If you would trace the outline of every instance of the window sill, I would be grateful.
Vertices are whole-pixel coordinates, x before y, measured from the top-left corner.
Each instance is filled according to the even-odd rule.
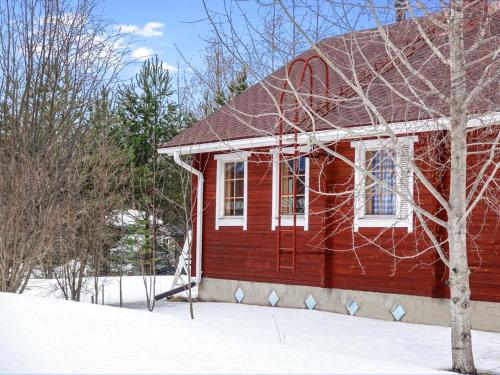
[[[358,231],[359,228],[392,228],[390,227],[399,228],[407,228],[408,232],[412,232],[412,224],[408,218],[400,219],[395,216],[374,215],[372,216],[366,216],[362,218],[356,218],[354,221],[354,231]]]
[[[239,216],[241,217],[226,217],[218,218],[216,223],[216,227],[217,231],[221,226],[226,226],[243,227],[244,230],[246,230],[246,222],[244,216]]]

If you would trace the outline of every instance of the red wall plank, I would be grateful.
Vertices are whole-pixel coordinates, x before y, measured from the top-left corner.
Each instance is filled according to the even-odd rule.
[[[247,230],[237,227],[225,227],[215,230],[215,208],[216,162],[212,154],[197,155],[197,166],[203,170],[205,177],[205,201],[203,233],[203,271],[205,277],[316,286],[439,297],[445,297],[449,295],[445,282],[447,275],[446,268],[432,249],[419,255],[424,249],[431,248],[431,243],[417,221],[413,233],[408,233],[406,228],[389,229],[371,228],[361,228],[357,234],[352,229],[353,196],[335,196],[310,192],[310,207],[309,230],[305,232],[301,226],[297,228],[296,272],[277,270],[277,232],[271,230],[272,172],[270,156],[253,156],[249,159],[248,204]],[[471,281],[473,299],[481,300],[500,301],[500,234],[498,230],[499,215],[486,205],[478,204],[469,221],[469,251],[472,270]],[[353,190],[353,172],[350,166],[339,159],[324,154],[311,158],[310,182],[312,190],[330,193]],[[441,218],[445,217],[436,200],[420,183],[415,184],[415,193],[422,207]],[[421,134],[415,151],[425,153],[425,160],[446,163],[449,157],[445,150],[429,150],[427,135]],[[437,173],[422,163],[421,169],[432,184],[442,191],[445,197],[449,174]],[[353,160],[354,152],[348,141],[336,144],[335,151]],[[440,241],[446,238],[446,231],[434,223],[428,222],[429,227]]]

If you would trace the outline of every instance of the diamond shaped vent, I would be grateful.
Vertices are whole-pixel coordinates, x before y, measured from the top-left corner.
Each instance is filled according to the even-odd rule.
[[[316,304],[316,302],[313,296],[311,294],[306,298],[305,303],[306,305],[309,310],[313,310],[315,308]]]
[[[396,321],[400,321],[404,316],[406,313],[403,307],[400,303],[398,303],[391,309],[391,313]]]
[[[244,297],[244,293],[242,289],[240,288],[242,287],[239,287],[236,292],[234,296],[235,296],[237,302],[240,303],[241,303]]]
[[[359,306],[355,300],[354,299],[349,303],[345,305],[347,306],[345,306],[348,312],[351,316],[354,316],[358,310],[359,308]]]
[[[268,299],[271,305],[271,306],[275,307],[277,304],[279,300],[279,298],[276,292],[273,290],[269,296],[269,298]]]

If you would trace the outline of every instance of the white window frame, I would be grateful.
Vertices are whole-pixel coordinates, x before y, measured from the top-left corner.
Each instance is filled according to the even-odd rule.
[[[219,231],[219,227],[228,226],[242,227],[244,231],[247,230],[247,216],[248,194],[248,158],[251,153],[249,152],[233,152],[235,153],[217,154],[213,157],[217,161],[216,188],[216,212],[215,229]],[[244,162],[244,201],[243,216],[224,216],[224,165],[230,162]]]
[[[272,172],[272,230],[274,231],[278,225],[278,204],[280,204],[279,199],[278,183],[279,173],[279,153],[278,149],[273,149],[272,154],[273,159],[272,162],[273,167]],[[303,227],[304,231],[308,231],[309,217],[309,184],[310,162],[310,158],[305,156],[304,155],[305,160],[304,189],[304,215],[296,215],[296,227]],[[293,226],[293,215],[288,215],[291,217],[283,216],[281,219],[281,226]],[[283,148],[281,153],[294,154],[294,150],[291,146],[290,148]],[[299,152],[303,153],[309,151],[309,146],[299,146]]]
[[[365,183],[366,175],[360,168],[365,168],[366,162],[366,152],[384,149],[391,150],[393,144],[391,139],[387,138],[385,139],[375,139],[363,140],[351,142],[351,147],[355,148],[355,162],[356,166],[354,178],[355,193],[354,202],[354,231],[357,232],[359,228],[366,227],[372,228],[381,227],[388,227],[407,228],[409,233],[413,231],[413,212],[412,207],[408,204],[406,216],[402,217],[401,206],[402,208],[402,199],[400,195],[396,194],[396,215],[365,215]],[[414,152],[414,143],[418,141],[418,136],[412,136],[408,137],[399,137],[398,142],[399,146],[407,146],[409,151],[408,157],[412,159]],[[401,179],[401,152],[399,148],[396,152],[396,158],[395,162],[396,168],[396,187],[399,188]],[[413,197],[414,184],[413,179],[413,174],[410,170],[408,177],[408,185],[410,188],[410,195]]]

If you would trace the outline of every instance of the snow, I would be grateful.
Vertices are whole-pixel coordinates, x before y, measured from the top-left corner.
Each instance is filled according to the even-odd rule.
[[[145,213],[146,212],[132,209],[121,212],[117,212],[110,220],[112,225],[119,227],[124,226],[126,227],[136,225],[140,222],[145,220]],[[158,217],[156,221],[158,225],[163,225],[163,221],[160,219]],[[153,217],[151,214],[148,219],[151,223],[153,221]]]
[[[122,279],[122,293],[123,303],[127,305],[133,305],[137,307],[146,306],[146,295],[143,276],[124,276]],[[56,298],[64,298],[58,287],[56,279],[30,279],[26,290],[23,294],[34,296]],[[98,300],[102,305],[102,287],[104,290],[104,304],[109,305],[119,305],[119,294],[120,284],[119,277],[114,277],[108,276],[99,278],[99,288],[100,288]],[[174,276],[156,276],[155,295],[171,289]],[[90,277],[84,279],[84,285],[81,297],[81,302],[91,303],[94,292],[94,279]],[[193,287],[192,294],[196,298],[197,289]],[[187,276],[183,276],[184,283],[187,284]],[[178,296],[186,296],[187,292]],[[150,279],[146,276],[148,284]]]
[[[160,302],[155,312],[96,305],[29,296],[0,293],[0,373],[249,373],[363,373],[436,374],[450,367],[451,359],[449,340],[450,328],[382,321],[317,311],[216,303],[194,303],[195,320],[190,320],[187,303]],[[500,374],[500,334],[474,331],[473,338],[477,366],[482,371]]]

